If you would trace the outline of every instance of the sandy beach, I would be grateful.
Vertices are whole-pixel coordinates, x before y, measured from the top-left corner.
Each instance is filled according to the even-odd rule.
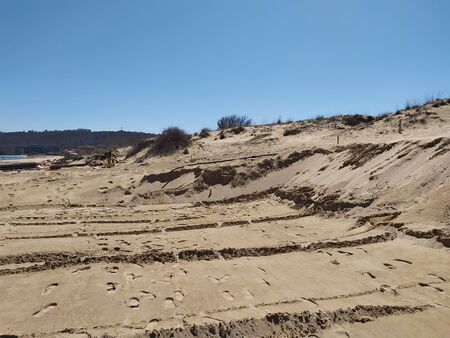
[[[247,127],[242,131],[213,132],[205,138],[194,136],[190,147],[168,156],[153,156],[146,147],[131,157],[124,156],[129,149],[120,150],[119,162],[112,168],[82,166],[56,170],[10,171],[0,173],[0,334],[30,337],[97,337],[105,335],[127,337],[445,337],[450,330],[450,101],[438,105],[429,104],[349,127],[341,117],[290,123]]]

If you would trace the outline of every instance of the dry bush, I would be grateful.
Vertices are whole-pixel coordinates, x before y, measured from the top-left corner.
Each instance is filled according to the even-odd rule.
[[[376,121],[384,119],[390,116],[392,114],[388,112],[384,113],[381,113],[377,115],[374,117]]]
[[[313,120],[318,121],[324,120],[325,119],[324,115],[316,115]]]
[[[372,116],[368,116],[356,114],[354,115],[344,115],[342,118],[342,123],[348,126],[356,126],[361,124],[365,124],[373,122],[374,118]]]
[[[242,126],[238,126],[238,127],[231,129],[230,132],[232,132],[233,134],[237,134],[236,135],[241,133],[245,131],[245,128]]]
[[[435,108],[443,106],[450,104],[450,100],[438,99],[432,104],[433,109],[434,108]]]
[[[292,128],[285,129],[283,133],[283,136],[287,136],[296,135],[300,133],[304,128],[300,127],[290,127]]]
[[[433,107],[438,104],[439,104],[439,101],[445,101],[442,97],[442,92],[438,92],[438,93],[426,96],[422,99],[411,99],[407,100],[402,110],[416,109],[428,104],[432,104],[433,102]]]
[[[218,129],[222,130],[229,128],[241,127],[250,126],[252,122],[251,119],[246,116],[231,115],[223,117],[217,121]]]
[[[210,136],[210,134],[211,130],[208,128],[202,128],[199,134],[200,139],[201,138],[205,138],[209,136]]]
[[[182,148],[185,148],[189,146],[191,142],[191,136],[181,129],[177,127],[169,127],[164,130],[156,139],[153,148],[153,153],[159,155],[165,155],[170,154]]]

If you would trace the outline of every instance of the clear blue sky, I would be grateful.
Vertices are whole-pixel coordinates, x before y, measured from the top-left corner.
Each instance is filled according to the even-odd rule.
[[[0,131],[87,128],[98,130],[116,130],[120,129],[156,132],[169,125],[176,125],[193,132],[204,126],[215,127],[218,117],[228,113],[247,114],[256,122],[272,122],[279,117],[297,119],[332,113],[378,113],[394,110],[409,98],[419,98],[440,92],[450,97],[450,0],[299,0],[295,1],[235,0],[0,0]]]

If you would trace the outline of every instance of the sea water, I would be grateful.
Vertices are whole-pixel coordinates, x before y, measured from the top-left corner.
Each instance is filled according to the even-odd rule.
[[[0,160],[8,161],[19,160],[24,160],[28,158],[28,156],[26,155],[0,155]]]

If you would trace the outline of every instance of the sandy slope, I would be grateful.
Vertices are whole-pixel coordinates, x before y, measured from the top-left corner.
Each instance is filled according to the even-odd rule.
[[[204,139],[195,137],[188,154],[178,153],[165,157],[148,156],[145,150],[111,168],[74,167],[51,171],[0,172],[0,307],[0,335],[80,337],[108,335],[116,336],[209,337],[275,336],[280,337],[370,337],[374,336],[443,337],[450,333],[450,104],[437,107],[429,105],[387,117],[372,123],[349,127],[340,118],[279,125],[249,127],[240,135],[227,131],[223,140],[216,131]],[[283,137],[285,129],[300,129],[298,134]],[[398,134],[399,118],[405,130]]]

